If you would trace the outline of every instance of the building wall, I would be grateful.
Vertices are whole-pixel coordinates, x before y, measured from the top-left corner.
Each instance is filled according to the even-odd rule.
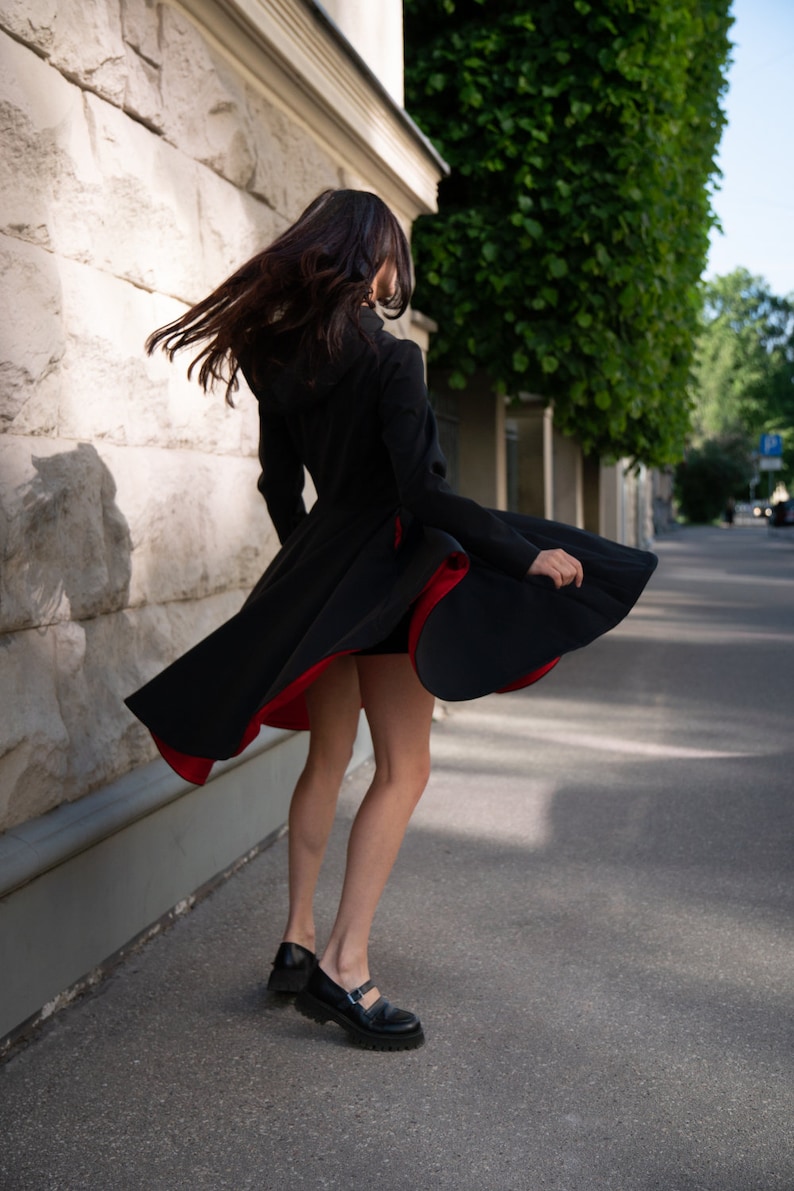
[[[518,433],[519,478],[518,483],[519,500],[518,511],[534,516],[550,518],[553,514],[553,464],[551,447],[553,422],[551,409],[538,404],[522,412],[521,416],[516,418]]]
[[[125,709],[121,698],[234,611],[278,545],[255,485],[258,473],[256,404],[247,392],[231,410],[220,393],[207,397],[162,357],[146,360],[141,347],[148,332],[178,315],[283,229],[322,187],[364,185],[383,194],[406,224],[432,205],[439,171],[388,101],[352,63],[310,3],[264,2],[254,29],[245,6],[228,3],[157,4],[150,0],[0,0],[0,101],[3,111],[0,151],[0,252],[7,310],[0,333],[0,489],[2,670],[0,676],[0,831],[78,797],[152,758],[149,736]],[[350,24],[341,0],[336,15]]]
[[[553,503],[555,519],[580,528],[584,526],[584,493],[583,456],[580,446],[575,440],[564,436],[555,430],[552,443],[554,492]]]
[[[521,401],[510,408],[507,422],[516,441],[517,475],[512,480],[517,496],[517,511],[561,521],[625,544],[647,548],[653,539],[655,529],[654,514],[658,478],[644,467],[631,469],[628,459],[609,465],[593,456],[585,456],[577,442],[560,434],[554,426],[553,405],[545,405],[540,398],[523,395]]]
[[[505,421],[503,400],[496,398],[487,384],[473,385],[456,395],[459,418],[459,481],[461,493],[488,507],[503,509],[507,508],[507,494],[505,460]]]
[[[379,192],[409,230],[416,215],[432,210],[443,164],[398,106],[403,45],[384,41],[366,68],[367,43],[353,53],[340,30],[351,27],[354,0],[337,0],[335,24],[315,0],[0,0],[0,260],[5,291],[0,336],[0,943],[0,1009],[0,1037],[21,1028],[159,919],[279,829],[305,753],[305,734],[267,731],[241,757],[218,767],[204,790],[190,787],[165,767],[145,730],[124,707],[122,698],[235,611],[278,547],[257,486],[256,402],[242,389],[234,409],[185,380],[185,364],[144,357],[143,341],[153,329],[176,317],[287,226],[323,187],[352,186]],[[394,330],[427,346],[429,324],[408,314]],[[397,0],[383,0],[379,11],[396,15]],[[367,755],[364,730],[355,757]]]

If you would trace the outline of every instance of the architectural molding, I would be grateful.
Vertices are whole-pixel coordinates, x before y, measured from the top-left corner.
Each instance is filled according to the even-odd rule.
[[[71,803],[64,803],[46,814],[11,828],[0,837],[0,899],[107,838],[183,796],[191,787],[160,758],[135,769],[104,787]],[[282,743],[293,734],[285,730],[264,727],[244,755],[215,764],[211,782]]]
[[[234,68],[273,103],[299,122],[334,160],[365,177],[382,179],[381,196],[408,220],[435,211],[437,182],[449,170],[440,155],[403,109],[399,107],[320,7],[309,0],[169,0],[174,6],[190,18],[215,48],[234,64]]]

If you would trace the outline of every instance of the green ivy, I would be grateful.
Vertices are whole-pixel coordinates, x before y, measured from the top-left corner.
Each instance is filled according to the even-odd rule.
[[[440,214],[420,219],[413,232],[418,281],[416,304],[439,322],[430,364],[450,371],[452,387],[464,388],[475,371],[485,370],[500,393],[536,392],[555,402],[555,424],[578,439],[586,452],[609,457],[629,456],[656,466],[680,458],[689,422],[690,369],[701,301],[698,288],[713,220],[707,186],[724,120],[719,104],[729,50],[729,0],[538,0],[530,6],[513,0],[405,0],[407,107],[453,168],[439,190]]]

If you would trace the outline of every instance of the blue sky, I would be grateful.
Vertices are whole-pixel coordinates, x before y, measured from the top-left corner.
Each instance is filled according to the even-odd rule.
[[[735,43],[727,96],[724,101],[728,122],[723,134],[718,163],[723,174],[713,205],[722,223],[724,234],[713,233],[706,277],[723,274],[741,265],[766,278],[775,294],[794,294],[794,0],[734,0],[732,39]]]

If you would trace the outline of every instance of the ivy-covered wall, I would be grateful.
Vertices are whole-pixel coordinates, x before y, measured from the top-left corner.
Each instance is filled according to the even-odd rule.
[[[629,456],[655,466],[680,458],[689,419],[689,379],[700,304],[697,284],[706,260],[711,214],[709,184],[724,118],[720,106],[729,51],[730,0],[535,0],[406,0],[406,106],[452,167],[452,175],[441,185],[439,214],[419,220],[414,239],[418,278],[417,305],[439,322],[430,364],[451,370],[451,385],[463,388],[475,371],[487,371],[498,393],[536,392],[555,402],[555,425],[579,440],[585,452],[613,458]]]

